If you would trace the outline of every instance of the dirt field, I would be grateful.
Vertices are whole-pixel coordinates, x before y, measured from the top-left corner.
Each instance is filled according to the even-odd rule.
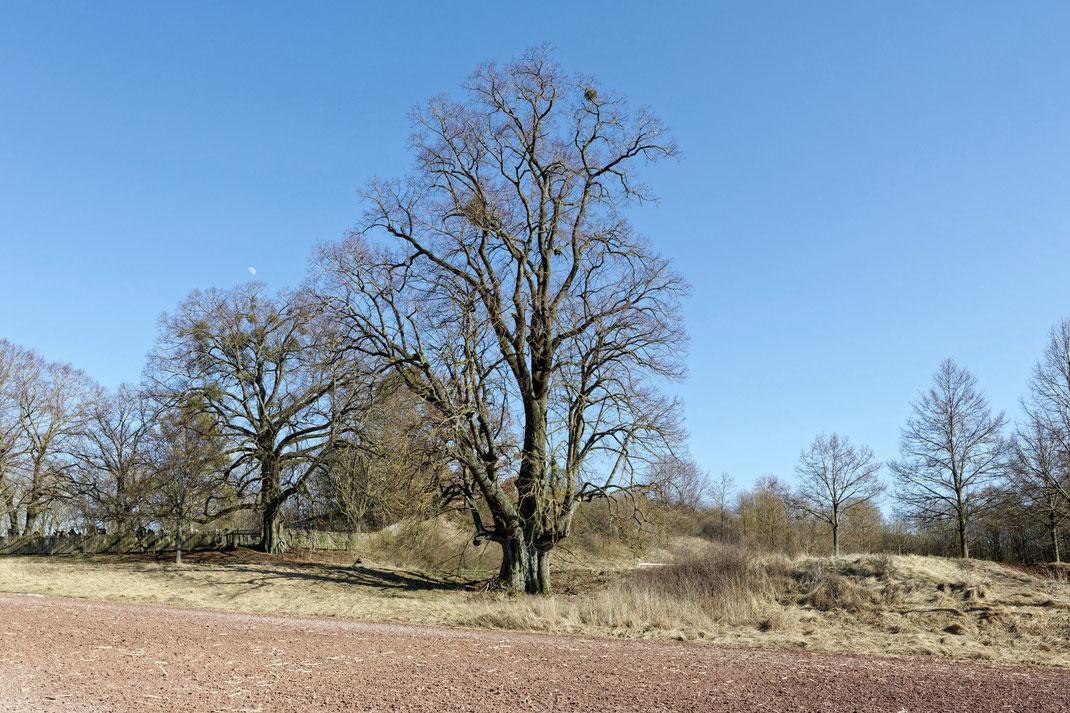
[[[970,711],[1070,711],[1070,671],[927,662],[760,650],[727,650],[704,646],[411,627],[338,621],[234,614],[0,594],[0,710],[21,713],[83,712],[186,711],[497,711],[538,710],[605,711]]]

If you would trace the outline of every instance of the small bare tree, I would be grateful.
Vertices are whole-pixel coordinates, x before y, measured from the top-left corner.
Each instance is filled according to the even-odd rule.
[[[875,460],[872,450],[865,446],[856,446],[834,433],[829,436],[821,434],[816,437],[808,450],[802,452],[795,472],[800,481],[797,491],[797,502],[804,511],[828,524],[831,530],[833,556],[839,556],[841,518],[851,510],[876,499],[885,490],[878,474],[882,464]]]
[[[726,530],[731,508],[731,496],[735,486],[735,480],[728,472],[722,472],[712,488],[713,503],[718,512],[718,539],[725,540]]]
[[[912,404],[913,413],[902,430],[900,441],[900,459],[890,465],[897,479],[897,498],[905,510],[921,521],[950,525],[956,531],[961,558],[969,558],[968,525],[987,511],[995,501],[997,492],[994,486],[1003,473],[1005,446],[1001,433],[1006,423],[1003,413],[993,414],[987,400],[977,386],[975,376],[949,358],[942,362],[933,378],[931,387]]]
[[[1046,524],[1054,562],[1061,562],[1060,543],[1060,527],[1070,516],[1070,465],[1063,445],[1066,441],[1066,436],[1060,432],[1061,424],[1045,421],[1041,413],[1033,412],[1024,426],[1020,426],[1011,442],[1009,466],[1007,470],[1009,481],[1009,491],[1018,496],[1018,505],[1040,514]]]
[[[1011,466],[1012,485],[1021,491],[1026,500],[1045,514],[1054,560],[1060,560],[1058,529],[1070,513],[1070,319],[1065,318],[1050,329],[1048,342],[1041,358],[1034,367],[1029,383],[1029,393],[1022,403],[1027,425],[1018,429]]]
[[[690,458],[668,454],[651,464],[646,479],[662,505],[695,511],[699,509],[708,498],[712,491],[709,474],[701,470],[696,462]]]
[[[178,400],[159,412],[158,426],[151,432],[148,445],[149,461],[153,471],[152,508],[155,518],[170,526],[175,539],[175,563],[181,563],[184,538],[201,512],[217,493],[220,484],[215,475],[226,468],[228,461],[227,440],[215,416],[196,395]]]

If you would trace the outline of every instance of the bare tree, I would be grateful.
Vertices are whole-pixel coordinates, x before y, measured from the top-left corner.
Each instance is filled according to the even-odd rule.
[[[1019,427],[1011,443],[1010,462],[1007,472],[1010,481],[1008,490],[1017,495],[1017,506],[1039,513],[1046,524],[1054,562],[1060,562],[1060,528],[1070,515],[1070,466],[1063,445],[1066,441],[1066,436],[1060,432],[1061,425],[1043,419],[1042,412],[1030,413],[1027,424]]]
[[[272,553],[286,548],[281,536],[281,508],[286,501],[301,492],[308,477],[321,465],[339,441],[346,414],[358,403],[359,387],[353,361],[344,365],[337,355],[336,340],[314,304],[302,292],[284,292],[275,297],[268,295],[263,283],[249,283],[230,290],[194,291],[173,313],[161,317],[161,332],[148,373],[159,396],[178,402],[196,399],[213,417],[229,443],[229,462],[220,475],[229,486],[218,491],[226,494],[207,503],[201,519],[213,519],[239,510],[256,509],[262,517],[262,550]]]
[[[774,475],[763,475],[757,479],[753,488],[737,495],[737,509],[740,520],[743,537],[749,541],[758,544],[771,550],[791,551],[793,546],[793,534],[792,499],[790,489]]]
[[[1005,445],[1000,434],[1006,422],[1003,413],[993,414],[986,398],[977,388],[976,377],[949,358],[941,363],[929,389],[912,405],[913,413],[902,430],[900,441],[900,459],[890,465],[898,480],[897,497],[904,508],[919,520],[952,526],[957,535],[960,557],[969,558],[967,530],[969,524],[984,513],[994,502],[996,493],[993,487],[1002,474]]]
[[[727,520],[730,513],[730,506],[731,494],[734,490],[735,484],[734,478],[728,472],[722,472],[719,477],[713,488],[713,493],[714,505],[718,511],[718,539],[725,540]]]
[[[377,529],[404,519],[431,515],[442,502],[440,496],[451,480],[450,466],[434,423],[427,416],[425,403],[406,389],[395,376],[389,375],[367,394],[365,406],[353,411],[343,439],[309,483],[310,498],[307,506],[316,510],[314,516],[343,521],[347,526],[356,530]]]
[[[402,181],[373,181],[364,195],[369,205],[363,233],[321,251],[317,281],[321,296],[349,331],[350,348],[401,375],[412,392],[427,400],[449,432],[464,494],[469,499],[478,538],[497,542],[503,549],[502,578],[510,588],[534,593],[549,591],[550,552],[568,533],[580,502],[634,487],[646,465],[681,437],[675,402],[658,392],[657,381],[681,377],[684,337],[679,300],[687,285],[625,221],[624,208],[653,199],[635,173],[641,165],[678,154],[659,121],[648,109],[631,110],[621,96],[598,90],[593,78],[563,74],[545,48],[537,48],[506,66],[482,65],[465,84],[463,101],[439,96],[413,112],[417,173]],[[515,497],[500,486],[507,466],[516,463]],[[494,521],[485,525],[478,516],[477,502],[485,503]],[[381,236],[390,248],[370,242]]]
[[[155,518],[169,525],[175,538],[175,563],[181,563],[184,537],[205,507],[217,494],[220,484],[215,475],[226,468],[229,460],[226,437],[215,415],[198,396],[193,395],[177,401],[159,414],[158,427],[150,433],[147,445],[154,486],[152,490],[151,509]]]
[[[149,514],[143,510],[151,482],[147,442],[156,421],[156,407],[139,388],[123,384],[114,394],[101,390],[92,401],[83,420],[83,426],[73,450],[75,461],[68,480],[72,496],[88,499],[95,519],[118,531],[133,531],[148,524]]]
[[[671,454],[667,454],[652,464],[648,471],[648,479],[650,487],[656,494],[661,505],[695,511],[700,508],[710,495],[712,487],[708,473],[701,470],[693,459]]]
[[[833,556],[839,556],[841,518],[850,511],[877,498],[885,489],[878,476],[881,466],[869,447],[852,445],[849,440],[834,433],[829,436],[818,434],[808,450],[802,452],[795,472],[800,481],[797,492],[798,504],[804,511],[828,524],[831,530]]]
[[[1022,405],[1026,416],[1026,425],[1018,429],[1011,471],[1015,486],[1034,509],[1044,511],[1054,559],[1060,560],[1059,529],[1070,509],[1070,319],[1065,318],[1050,329],[1048,342],[1041,358],[1034,367],[1029,383],[1029,392]]]
[[[38,527],[38,521],[60,492],[71,464],[70,454],[96,390],[95,386],[84,373],[68,364],[48,362],[35,352],[30,354],[19,389],[18,400],[19,427],[25,442],[25,453],[21,470],[22,482],[20,505],[24,515],[23,533],[32,534]]]
[[[19,516],[16,501],[18,491],[15,479],[17,466],[25,453],[26,440],[21,424],[20,406],[22,390],[27,384],[28,371],[32,362],[31,352],[4,339],[0,339],[0,506],[8,520],[7,535],[17,535],[20,530]]]

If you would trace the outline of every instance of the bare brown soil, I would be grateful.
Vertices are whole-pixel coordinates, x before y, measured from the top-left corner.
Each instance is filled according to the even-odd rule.
[[[891,711],[1070,711],[1070,672],[1040,668],[942,663],[762,650],[736,650],[688,645],[425,628],[328,620],[230,614],[137,605],[0,594],[0,710],[16,713],[172,711],[274,711],[278,712],[333,711]]]

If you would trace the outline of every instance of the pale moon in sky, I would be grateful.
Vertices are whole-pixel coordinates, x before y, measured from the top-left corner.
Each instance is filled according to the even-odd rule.
[[[256,273],[256,269],[253,267],[249,267],[248,270],[251,275],[255,275]]]

